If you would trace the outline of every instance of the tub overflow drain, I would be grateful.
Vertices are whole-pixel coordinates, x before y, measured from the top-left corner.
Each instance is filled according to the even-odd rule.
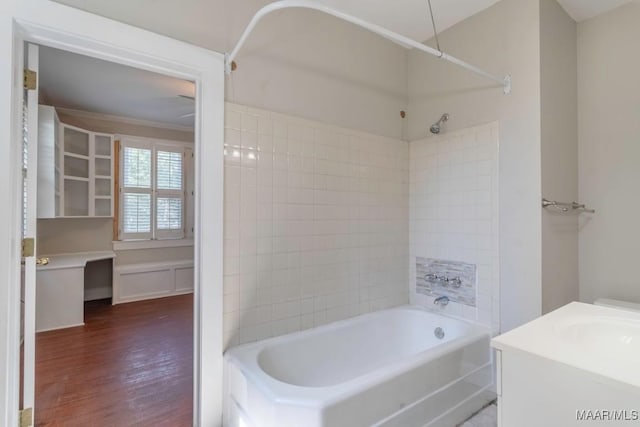
[[[434,335],[439,339],[441,339],[443,338],[445,334],[444,330],[440,327],[436,327],[434,331]]]

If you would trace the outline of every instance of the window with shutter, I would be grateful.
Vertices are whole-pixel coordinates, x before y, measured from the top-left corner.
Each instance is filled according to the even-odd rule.
[[[120,225],[119,236],[120,240],[163,239],[178,239],[185,237],[185,175],[184,146],[173,145],[140,138],[121,138],[121,172]]]

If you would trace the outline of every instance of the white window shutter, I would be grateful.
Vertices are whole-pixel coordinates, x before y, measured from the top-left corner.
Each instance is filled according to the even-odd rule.
[[[123,186],[126,188],[151,188],[151,176],[152,172],[151,155],[151,150],[148,149],[125,146],[123,152],[123,163],[122,167],[123,171]]]
[[[183,152],[175,152],[158,150],[156,156],[157,160],[156,164],[157,172],[157,190],[173,190],[182,191],[183,159]]]
[[[151,147],[145,147],[138,144],[130,144],[123,140],[121,164],[121,177],[122,187],[121,191],[120,240],[149,239],[153,238],[152,215],[152,182],[151,178],[153,174],[152,153]]]
[[[184,171],[184,151],[183,147],[161,146],[156,147],[155,161],[156,169],[156,205],[155,218],[156,238],[184,238],[184,181],[183,177]]]
[[[133,193],[123,193],[123,215],[122,226],[124,234],[139,234],[143,233],[147,234],[151,232],[151,194]]]
[[[183,217],[182,212],[183,212],[182,199],[177,198],[157,197],[157,226],[158,230],[181,230],[182,228]]]
[[[184,164],[185,168],[184,178],[185,182],[185,228],[185,236],[191,238],[194,236],[194,214],[195,200],[194,181],[195,169],[193,149],[189,148],[185,148],[185,160]]]

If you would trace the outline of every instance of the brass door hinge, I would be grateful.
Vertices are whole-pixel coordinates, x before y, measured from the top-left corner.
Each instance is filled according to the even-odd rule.
[[[31,427],[33,424],[33,409],[31,408],[25,408],[19,412],[19,419],[20,427]]]
[[[33,238],[24,238],[22,241],[22,257],[30,257],[34,256],[35,250],[34,252],[35,246],[35,239]]]
[[[28,69],[24,69],[23,78],[23,85],[24,89],[29,90],[35,90],[37,86],[37,72]]]

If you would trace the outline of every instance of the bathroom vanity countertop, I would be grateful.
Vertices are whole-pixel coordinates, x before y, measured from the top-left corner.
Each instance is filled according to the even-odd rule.
[[[576,302],[569,304],[495,338],[491,342],[492,347],[504,351],[514,350],[522,351],[640,388],[640,313]]]
[[[40,256],[40,258],[44,257],[49,258],[49,263],[46,265],[38,265],[36,270],[41,271],[74,268],[84,268],[88,262],[115,258],[116,256],[115,252],[111,251],[95,251],[91,252],[82,252],[47,255]]]

